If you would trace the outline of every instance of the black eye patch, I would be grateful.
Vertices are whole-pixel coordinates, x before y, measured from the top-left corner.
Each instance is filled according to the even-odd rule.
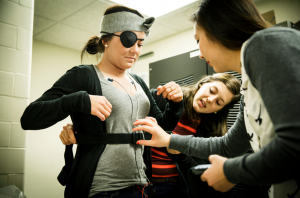
[[[112,35],[120,37],[120,40],[121,42],[124,47],[129,48],[133,46],[137,41],[137,40],[142,41],[145,39],[138,39],[136,34],[133,32],[129,31],[125,31],[123,32],[119,35],[113,34],[114,33],[109,33],[109,35]],[[107,32],[103,32],[101,33],[105,33]]]

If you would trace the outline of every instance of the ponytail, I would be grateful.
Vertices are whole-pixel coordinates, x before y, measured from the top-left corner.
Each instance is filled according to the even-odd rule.
[[[102,42],[102,41],[104,38],[107,42],[112,36],[107,35],[100,37],[98,36],[94,36],[90,38],[86,44],[81,52],[81,62],[82,62],[84,54],[86,54],[86,53],[94,55],[95,54],[102,54],[104,52],[105,48]]]

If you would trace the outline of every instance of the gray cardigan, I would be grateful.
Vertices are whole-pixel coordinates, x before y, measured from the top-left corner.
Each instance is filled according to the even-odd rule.
[[[186,136],[172,135],[169,147],[188,155],[206,159],[212,154],[218,154],[230,158],[225,163],[224,168],[224,172],[228,180],[233,183],[243,182],[247,184],[271,184],[280,183],[287,180],[299,178],[300,162],[300,105],[299,101],[300,95],[300,32],[298,31],[286,28],[270,28],[256,32],[248,41],[244,53],[244,66],[252,84],[258,91],[266,107],[272,121],[277,137],[258,152],[251,154],[245,154],[251,147],[249,142],[250,138],[245,128],[243,108],[243,97],[240,106],[240,112],[236,121],[225,136],[212,138],[198,138],[190,136]]]

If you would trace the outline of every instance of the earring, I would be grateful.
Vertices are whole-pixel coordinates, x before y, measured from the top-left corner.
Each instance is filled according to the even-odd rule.
[[[217,112],[214,113],[217,114]]]
[[[108,45],[105,45],[105,47],[108,47]]]

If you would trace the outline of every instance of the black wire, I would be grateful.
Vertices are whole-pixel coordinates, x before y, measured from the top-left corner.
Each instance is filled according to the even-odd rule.
[[[140,173],[136,157],[136,144],[134,144],[134,148],[135,160],[139,176],[141,186],[142,186],[141,177],[141,173]],[[128,94],[127,90],[119,83],[115,80],[112,80],[116,82],[125,90],[129,97],[132,105],[131,105],[132,107],[131,118],[132,120],[133,114],[133,102],[130,96],[130,94]],[[137,92],[137,87],[136,90]]]

